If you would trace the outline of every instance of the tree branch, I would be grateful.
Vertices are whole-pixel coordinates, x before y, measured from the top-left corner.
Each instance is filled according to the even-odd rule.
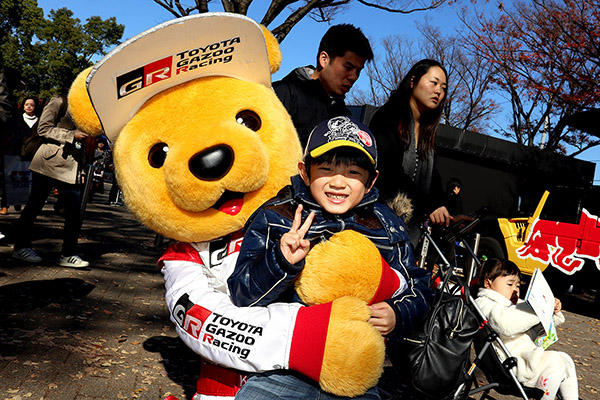
[[[600,140],[594,140],[596,141],[592,141],[587,145],[570,154],[569,155],[569,156],[574,157],[578,155],[584,151],[593,147],[600,145]]]
[[[282,42],[287,35],[294,26],[303,18],[317,6],[321,2],[318,0],[310,0],[304,6],[300,7],[295,11],[281,24],[270,32],[277,38],[279,42]]]
[[[366,6],[382,10],[389,12],[396,13],[407,14],[415,12],[428,10],[437,8],[444,4],[447,0],[432,0],[431,4],[428,6],[418,8],[408,9],[396,8],[392,8],[384,6],[364,0],[358,0],[358,2]]]
[[[177,18],[184,16],[180,14],[174,9],[172,0],[166,1],[168,0],[152,0],[156,3],[171,13]]]
[[[273,0],[261,21],[261,24],[267,26],[272,23],[275,18],[289,5],[290,5],[298,0]]]

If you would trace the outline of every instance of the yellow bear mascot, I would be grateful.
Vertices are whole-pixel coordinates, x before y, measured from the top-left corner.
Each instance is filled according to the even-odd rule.
[[[275,37],[251,20],[238,14],[206,13],[169,21],[126,41],[75,80],[68,96],[70,110],[78,127],[91,134],[104,133],[114,144],[115,170],[128,207],[142,223],[164,236],[177,240],[158,261],[165,279],[167,305],[180,338],[207,361],[199,374],[197,400],[204,396],[233,397],[244,379],[239,372],[258,372],[291,368],[317,381],[325,391],[344,396],[358,396],[375,385],[383,369],[384,338],[367,322],[371,314],[366,304],[376,294],[382,280],[381,258],[375,245],[359,234],[348,232],[338,239],[322,243],[323,255],[311,270],[307,261],[306,280],[299,280],[298,291],[311,306],[278,303],[263,307],[235,307],[230,299],[226,280],[233,270],[243,237],[241,230],[252,213],[281,190],[297,172],[301,149],[290,117],[271,88],[270,74],[279,68],[281,54]],[[353,275],[337,282],[335,271],[327,281],[319,280],[319,271],[337,265],[346,270],[348,249],[363,249],[362,255],[354,260]],[[338,247],[344,249],[336,254],[327,249]]]

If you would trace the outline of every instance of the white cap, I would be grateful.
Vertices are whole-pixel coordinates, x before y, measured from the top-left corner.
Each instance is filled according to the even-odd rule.
[[[252,20],[239,14],[223,13],[203,13],[169,21],[141,33],[118,46],[93,67],[86,80],[89,96],[107,137],[114,142],[121,130],[145,102],[157,93],[190,80],[208,76],[226,76],[257,83],[271,87],[270,67],[265,39],[260,26]]]

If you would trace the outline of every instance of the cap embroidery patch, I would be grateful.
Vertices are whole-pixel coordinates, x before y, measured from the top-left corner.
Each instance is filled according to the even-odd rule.
[[[359,138],[367,147],[371,147],[372,146],[372,142],[371,138],[367,133],[362,130],[359,130],[357,133],[359,137]]]
[[[333,118],[328,121],[328,125],[329,131],[324,134],[329,143],[336,140],[347,140],[359,144],[363,144],[369,147],[373,144],[368,134],[364,132],[353,122],[347,117],[342,116]]]
[[[336,116],[320,123],[312,130],[305,148],[305,156],[309,155],[316,158],[335,148],[342,147],[351,147],[363,152],[369,159],[373,165],[377,166],[377,156],[376,141],[371,131],[363,123],[348,116]]]

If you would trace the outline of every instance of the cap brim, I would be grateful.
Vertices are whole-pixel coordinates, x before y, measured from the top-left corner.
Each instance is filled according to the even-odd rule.
[[[317,147],[308,153],[312,156],[310,157],[316,158],[331,150],[335,148],[342,147],[352,147],[358,149],[366,155],[373,165],[377,164],[376,163],[371,154],[358,144],[354,142],[346,140],[335,140]]]
[[[120,131],[146,101],[158,93],[185,82],[207,76],[226,76],[271,86],[270,68],[265,38],[259,25],[245,16],[227,13],[203,13],[168,21],[138,35],[120,45],[94,66],[87,79],[87,88],[93,106],[108,138],[113,142]]]

